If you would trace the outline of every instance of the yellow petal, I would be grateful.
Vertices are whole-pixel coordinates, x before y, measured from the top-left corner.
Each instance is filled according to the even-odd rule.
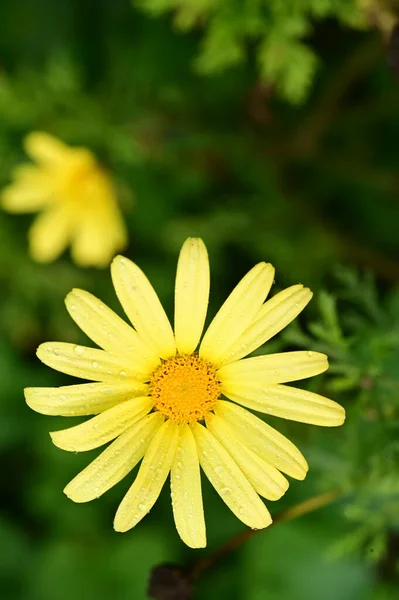
[[[345,419],[345,409],[337,403],[315,393],[293,387],[281,385],[272,385],[264,388],[247,387],[243,388],[234,388],[226,394],[232,400],[249,408],[260,412],[287,419],[310,424],[324,426],[341,426]]]
[[[35,219],[29,231],[29,241],[31,254],[34,260],[45,263],[53,261],[61,255],[69,243],[72,235],[74,226],[71,214],[69,208],[61,204],[57,204],[52,207],[47,209]]]
[[[162,424],[164,417],[159,413],[153,413],[141,419],[124,432],[113,442],[87,467],[81,472],[65,487],[64,492],[69,498],[76,502],[87,502],[99,497],[125,477],[143,457],[156,431]]]
[[[218,378],[222,384],[222,392],[230,397],[230,393],[235,393],[237,388],[247,388],[251,390],[259,390],[263,387],[271,384],[282,383],[299,380],[317,375],[328,369],[327,355],[316,352],[297,351],[280,353],[262,356],[258,356],[228,364],[218,370]]]
[[[159,359],[142,341],[135,330],[131,327],[101,301],[94,296],[83,290],[75,289],[67,295],[65,302],[70,315],[81,329],[99,346],[115,355],[120,355],[124,357],[123,363],[130,364],[133,371],[140,375],[145,376],[152,372],[160,363]]]
[[[76,426],[66,429],[50,433],[53,443],[58,447],[64,450],[78,452],[90,450],[98,447],[114,439],[136,422],[147,414],[153,408],[153,400],[149,397],[138,397],[124,402]]]
[[[226,351],[221,364],[227,364],[231,362],[236,361],[250,353],[275,335],[289,324],[305,307],[312,297],[312,292],[308,289],[299,284],[290,287],[277,294],[265,303],[261,308],[251,323],[245,331]]]
[[[1,203],[3,208],[7,211],[15,213],[35,212],[45,207],[48,203],[52,201],[52,181],[48,174],[41,169],[29,164],[23,164],[13,170],[12,174],[14,182],[3,190],[1,196]]]
[[[203,330],[208,304],[210,283],[209,262],[206,247],[202,240],[198,238],[188,238],[183,245],[180,253],[177,270],[175,289],[175,334],[177,351],[181,354],[190,354],[196,349]]]
[[[274,467],[269,464],[256,454],[252,452],[238,441],[232,428],[223,419],[211,413],[206,417],[206,424],[209,430],[227,450],[247,478],[258,494],[270,500],[277,500],[282,497],[287,490],[289,485],[287,479]]]
[[[114,259],[111,268],[111,273],[116,293],[126,314],[145,343],[159,356],[165,359],[175,355],[176,350],[173,332],[168,319],[156,293],[146,276],[136,265],[126,258],[119,256]]]
[[[281,471],[296,479],[304,479],[306,475],[308,468],[307,462],[299,450],[284,436],[255,416],[250,413],[246,410],[229,402],[222,401],[218,401],[215,409],[215,413],[226,421],[232,428],[238,440],[250,450]]]
[[[197,447],[192,433],[188,425],[182,425],[180,428],[178,445],[171,471],[171,490],[174,518],[177,530],[183,542],[192,548],[201,548],[206,546],[206,535],[201,486],[200,471]]]
[[[123,359],[120,355],[116,356],[104,351],[72,344],[60,342],[48,342],[40,345],[37,350],[37,355],[43,363],[58,371],[77,377],[94,381],[119,381],[130,378],[135,379],[137,375],[134,369],[128,367]]]
[[[91,193],[86,193],[83,200],[90,201],[90,195],[95,194],[95,203],[91,210],[87,210],[81,214],[76,229],[71,249],[72,256],[75,262],[83,267],[92,266],[102,268],[108,266],[117,253],[127,245],[127,232],[121,215],[118,208],[116,198],[109,197],[110,206],[98,206],[105,191],[95,184],[97,178],[89,180]]]
[[[198,423],[194,423],[191,427],[198,446],[200,464],[209,480],[222,499],[234,514],[243,522],[251,528],[260,529],[269,526],[272,520],[267,509],[245,476],[227,451],[214,436],[204,427]]]
[[[65,416],[83,416],[101,413],[118,404],[135,397],[148,395],[148,386],[143,383],[129,380],[115,383],[88,383],[54,388],[50,387],[28,388],[24,390],[26,403],[34,410],[42,414]]]
[[[49,166],[55,166],[63,163],[70,156],[71,149],[60,140],[49,134],[44,132],[36,131],[27,135],[24,140],[24,146],[27,153],[31,158],[44,165]]]
[[[145,455],[137,476],[133,484],[123,499],[115,515],[114,526],[115,531],[123,532],[132,528],[148,513],[156,501],[168,476],[174,459],[178,440],[179,425],[169,419],[159,429],[155,435]]]
[[[246,274],[227,299],[211,323],[203,338],[199,353],[201,357],[217,365],[221,363],[226,352],[240,337],[243,332],[250,326],[262,305],[269,291],[274,279],[274,269],[270,264],[260,263]]]

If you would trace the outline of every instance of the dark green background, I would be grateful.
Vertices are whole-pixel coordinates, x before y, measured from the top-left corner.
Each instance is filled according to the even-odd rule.
[[[370,474],[369,458],[381,457],[384,472],[389,436],[397,440],[397,431],[375,423],[381,401],[397,428],[398,382],[398,297],[395,293],[399,272],[399,87],[386,65],[384,42],[377,33],[342,29],[332,20],[319,23],[307,41],[320,55],[320,66],[308,103],[294,108],[271,94],[267,86],[258,82],[250,43],[246,64],[210,78],[197,75],[192,67],[202,33],[178,34],[168,18],[147,18],[125,0],[3,0],[0,4],[0,184],[8,183],[11,169],[24,159],[21,142],[26,133],[40,128],[72,143],[90,147],[114,176],[131,238],[126,253],[146,271],[171,316],[175,267],[180,245],[187,236],[201,235],[209,248],[212,278],[211,316],[241,276],[255,263],[265,259],[276,265],[276,290],[300,282],[315,290],[315,299],[300,318],[301,328],[309,333],[309,324],[324,318],[319,302],[322,289],[337,299],[343,334],[350,346],[347,355],[335,352],[335,374],[312,381],[311,388],[330,395],[348,408],[348,424],[337,431],[269,420],[294,440],[309,458],[310,472],[306,482],[293,482],[283,501],[270,505],[272,513],[344,481],[351,487],[350,498],[297,521],[281,524],[256,537],[200,579],[195,597],[210,600],[394,600],[398,590],[398,489],[395,466],[391,470],[394,510],[388,519],[379,503],[371,504],[370,516],[352,517],[348,506],[360,502],[356,490]],[[76,383],[73,379],[51,371],[35,358],[36,345],[47,340],[86,342],[66,313],[62,299],[73,286],[87,289],[118,310],[108,271],[79,270],[66,255],[49,267],[32,263],[27,251],[26,233],[32,217],[0,214],[0,451],[1,455],[0,570],[1,597],[7,600],[142,600],[149,569],[161,562],[192,563],[243,529],[204,480],[204,494],[209,549],[196,552],[183,547],[174,529],[168,489],[164,490],[152,513],[134,530],[124,535],[112,531],[112,517],[122,496],[132,480],[131,475],[95,503],[75,505],[62,494],[63,486],[99,452],[73,455],[53,447],[47,431],[74,424],[72,419],[50,418],[31,412],[24,403],[22,387]],[[266,351],[299,346],[304,337],[295,327],[290,334],[268,344]],[[358,369],[353,385],[333,381],[348,360]],[[362,534],[362,527],[376,521],[383,537]],[[313,327],[306,342],[316,349],[322,345]],[[382,489],[382,475],[378,469],[372,489]],[[376,283],[361,283],[365,272],[373,275]]]

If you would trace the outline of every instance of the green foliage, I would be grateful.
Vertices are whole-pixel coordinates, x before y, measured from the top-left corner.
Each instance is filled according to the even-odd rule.
[[[302,103],[307,96],[316,73],[318,62],[317,55],[309,43],[309,37],[317,20],[334,17],[346,25],[357,28],[366,26],[367,20],[357,0],[250,0],[184,0],[133,0],[133,4],[141,7],[150,14],[157,16],[164,13],[173,12],[173,18],[176,26],[184,31],[194,28],[202,28],[203,39],[195,64],[197,70],[201,73],[210,75],[225,70],[245,61],[248,55],[248,50],[252,45],[257,58],[259,75],[267,84],[273,86],[282,97],[293,103]]]

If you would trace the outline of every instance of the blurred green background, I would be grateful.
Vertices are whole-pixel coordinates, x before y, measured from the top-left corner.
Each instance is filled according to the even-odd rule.
[[[131,241],[125,253],[145,270],[172,316],[174,274],[179,247],[187,236],[202,235],[210,253],[212,281],[210,317],[249,267],[263,259],[276,265],[275,290],[300,282],[313,288],[316,297],[296,323],[262,350],[309,348],[328,352],[332,366],[329,373],[309,381],[308,388],[330,396],[345,406],[349,416],[344,427],[333,430],[267,419],[299,445],[309,460],[310,470],[306,482],[293,482],[282,501],[268,504],[273,513],[339,484],[345,493],[341,502],[295,521],[279,524],[256,537],[200,578],[194,597],[209,600],[394,600],[399,592],[399,445],[398,441],[399,381],[399,86],[386,64],[386,39],[368,23],[350,25],[357,1],[295,3],[270,3],[279,19],[272,33],[284,42],[283,30],[298,33],[303,47],[315,57],[314,72],[307,72],[294,47],[283,70],[289,66],[289,88],[272,85],[258,69],[258,31],[244,28],[245,15],[261,5],[265,15],[263,38],[268,41],[268,3],[227,0],[215,2],[228,12],[219,16],[220,41],[205,49],[217,67],[197,69],[212,10],[208,2],[186,2],[197,11],[191,31],[181,31],[174,22],[176,2],[133,2],[126,0],[2,0],[0,7],[0,185],[9,183],[11,169],[24,160],[21,141],[30,130],[45,130],[69,143],[89,147],[114,176]],[[34,355],[38,343],[49,340],[88,343],[67,314],[62,299],[75,286],[94,293],[120,313],[107,270],[78,269],[66,255],[49,266],[35,264],[28,255],[26,234],[32,216],[11,216],[0,211],[0,450],[2,467],[0,521],[0,590],[4,600],[144,600],[149,569],[162,562],[193,563],[243,529],[205,480],[203,485],[209,547],[202,552],[186,549],[175,533],[167,485],[150,515],[128,534],[113,533],[112,519],[119,501],[133,479],[131,475],[95,503],[76,505],[62,495],[63,486],[99,452],[71,455],[52,446],[48,432],[73,424],[72,420],[38,415],[25,406],[22,390],[26,386],[63,385],[76,382],[43,366]],[[218,60],[229,47],[229,30],[244,38],[238,60]]]

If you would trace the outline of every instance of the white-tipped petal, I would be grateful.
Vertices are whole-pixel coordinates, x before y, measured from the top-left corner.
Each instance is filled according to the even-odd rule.
[[[207,311],[209,297],[210,279],[208,254],[204,242],[199,238],[188,238],[182,246],[178,262],[175,289],[175,335],[177,351],[181,354],[190,354],[195,350],[199,342],[203,329]]]
[[[191,427],[198,447],[200,464],[212,485],[232,512],[244,523],[253,529],[261,529],[271,524],[271,518],[267,509],[245,476],[227,451],[214,436],[204,427],[198,423],[194,423]]]
[[[226,351],[221,363],[223,365],[240,359],[259,347],[279,332],[298,316],[312,298],[312,292],[308,289],[299,284],[290,287],[275,295],[262,306],[251,322],[248,327],[242,334]]]
[[[199,350],[200,356],[216,365],[222,363],[226,352],[240,337],[246,329],[250,326],[261,307],[269,291],[274,279],[274,269],[271,264],[259,263],[248,272],[231,293],[214,318],[205,334]]]
[[[76,426],[66,429],[50,433],[53,443],[60,448],[69,451],[78,452],[90,450],[101,446],[114,439],[136,422],[147,414],[153,407],[153,400],[149,397],[141,397],[126,401]]]
[[[175,355],[176,350],[173,332],[169,321],[157,295],[151,284],[140,268],[127,258],[118,255],[111,264],[111,272],[115,290],[125,312],[145,344],[151,348],[154,353],[165,359]]]
[[[118,404],[136,397],[148,395],[148,385],[130,380],[112,383],[89,383],[53,388],[49,387],[29,388],[24,389],[26,402],[32,409],[42,414],[48,415],[71,416],[82,416],[98,414]]]
[[[169,419],[157,431],[145,455],[137,476],[133,484],[123,499],[116,513],[114,521],[114,529],[119,532],[124,532],[135,526],[150,510],[156,501],[167,478],[173,462],[178,441],[179,425]]]
[[[125,477],[143,457],[155,433],[164,421],[164,417],[159,413],[153,413],[146,416],[130,427],[113,442],[91,463],[70,482],[64,489],[64,493],[75,502],[87,502],[99,497]]]
[[[235,461],[257,493],[270,500],[277,500],[281,498],[288,489],[289,484],[286,478],[274,467],[269,464],[260,457],[238,441],[233,430],[228,423],[218,416],[211,413],[206,417],[206,425],[210,432],[214,434],[219,441],[226,449]]]
[[[206,546],[206,533],[202,497],[200,471],[197,447],[189,425],[180,425],[179,440],[171,471],[171,488],[173,512],[177,531],[185,544],[192,548],[201,548]]]
[[[302,454],[295,445],[284,436],[245,409],[230,402],[222,401],[218,401],[215,408],[215,413],[227,422],[233,430],[238,440],[250,450],[281,471],[296,479],[304,479],[306,475],[308,468],[307,462]]]

